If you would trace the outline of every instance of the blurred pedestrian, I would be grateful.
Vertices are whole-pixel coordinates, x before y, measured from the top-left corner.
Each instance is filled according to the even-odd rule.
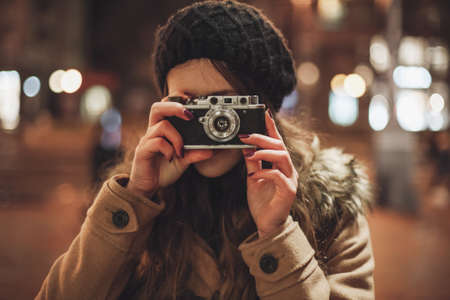
[[[106,171],[122,160],[123,152],[121,144],[121,138],[122,132],[121,123],[122,121],[120,113],[114,108],[110,108],[101,114],[99,121],[95,125],[93,129],[93,143],[91,153],[91,173],[93,186],[100,185]]]

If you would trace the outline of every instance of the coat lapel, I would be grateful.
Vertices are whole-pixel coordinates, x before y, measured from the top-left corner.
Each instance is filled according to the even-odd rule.
[[[220,288],[221,276],[219,270],[218,264],[212,249],[207,244],[203,239],[198,236],[195,236],[196,241],[196,245],[193,250],[193,271],[188,283],[188,287],[198,296],[208,299]]]

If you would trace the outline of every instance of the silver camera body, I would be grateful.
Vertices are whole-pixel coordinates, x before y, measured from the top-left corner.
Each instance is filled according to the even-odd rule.
[[[259,97],[256,95],[239,95],[233,96],[213,95],[190,99],[183,105],[194,115],[194,119],[190,121],[185,121],[178,118],[169,118],[171,122],[181,135],[186,149],[227,149],[254,148],[254,146],[242,143],[238,137],[239,134],[245,134],[258,133],[265,134],[265,121],[264,117],[265,105],[259,103]]]

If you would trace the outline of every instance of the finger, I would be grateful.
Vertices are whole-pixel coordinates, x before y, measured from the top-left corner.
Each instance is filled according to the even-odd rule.
[[[249,176],[249,180],[256,181],[260,179],[272,180],[281,192],[283,194],[296,194],[297,190],[297,185],[291,180],[284,175],[280,170],[274,169],[264,169],[254,173]]]
[[[161,137],[165,137],[173,146],[176,150],[178,156],[181,157],[183,156],[183,141],[181,136],[177,130],[173,126],[169,121],[165,120],[161,120],[161,121],[150,127],[148,129],[146,136],[148,138]]]
[[[242,152],[244,156],[244,160],[246,165],[247,170],[247,174],[255,173],[256,172],[262,169],[262,165],[261,161],[248,160],[250,159],[247,158],[255,153],[255,149],[242,149]]]
[[[282,140],[264,135],[260,134],[251,134],[249,135],[240,135],[239,137],[242,142],[246,144],[255,145],[259,147],[259,148],[268,149],[281,150],[285,149],[284,145]]]
[[[163,138],[161,137],[156,137],[151,139],[142,139],[136,149],[136,157],[140,159],[147,159],[153,156],[157,153],[161,153],[168,161],[172,161],[175,149]]]
[[[193,117],[192,113],[183,106],[182,104],[174,102],[155,102],[152,106],[150,113],[149,120],[149,127],[152,126],[161,120],[167,117],[171,116],[175,116],[185,120],[191,120]]]
[[[189,98],[190,97],[183,93],[179,93],[171,95],[170,95],[162,99],[161,102],[177,102],[183,104],[189,99]]]
[[[262,160],[270,162],[274,165],[274,167],[279,169],[284,175],[290,178],[292,175],[294,169],[289,155],[287,151],[277,150],[258,150],[252,155],[246,158],[250,161],[260,161]]]
[[[265,113],[265,120],[268,136],[281,140],[282,140],[282,137],[278,131],[276,127],[275,121],[273,119],[270,113],[269,108]]]

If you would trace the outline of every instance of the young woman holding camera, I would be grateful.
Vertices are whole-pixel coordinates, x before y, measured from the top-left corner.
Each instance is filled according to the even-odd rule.
[[[191,5],[175,13],[157,33],[154,55],[155,78],[164,98],[152,105],[147,130],[134,150],[134,159],[117,167],[124,173],[114,176],[105,182],[89,211],[81,230],[66,253],[55,261],[36,299],[342,299],[374,299],[373,269],[374,263],[368,226],[364,213],[371,200],[370,186],[361,167],[352,156],[335,149],[320,149],[318,140],[278,111],[283,98],[297,86],[292,57],[281,34],[261,12],[250,6],[233,1],[206,1]],[[180,103],[189,98],[205,95],[257,95],[268,108],[265,114],[266,134],[251,134],[238,136],[243,143],[253,145],[254,149],[184,150],[182,137],[167,119],[174,116],[193,123],[192,113]],[[271,163],[270,168],[263,168],[263,161]],[[168,101],[177,96],[181,101]]]

